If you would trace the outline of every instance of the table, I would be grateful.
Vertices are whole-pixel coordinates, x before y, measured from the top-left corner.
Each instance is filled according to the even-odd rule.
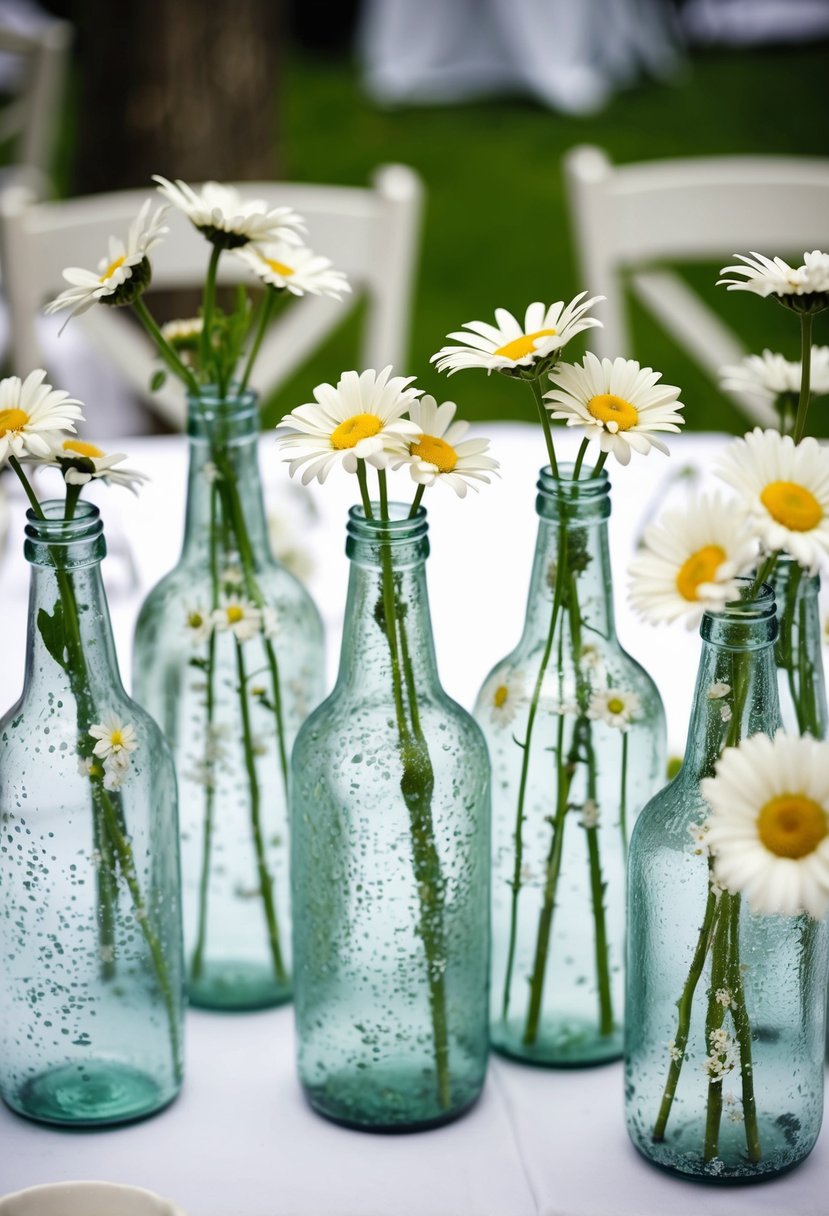
[[[715,1189],[671,1178],[643,1162],[627,1140],[622,1115],[621,1065],[570,1071],[536,1070],[493,1057],[482,1100],[467,1117],[446,1128],[416,1135],[379,1136],[344,1130],[317,1118],[306,1105],[294,1077],[291,1010],[224,1016],[190,1011],[187,1026],[187,1077],[182,1095],[165,1113],[130,1127],[83,1133],[37,1127],[0,1108],[0,1193],[49,1181],[90,1178],[142,1185],[177,1200],[189,1216],[665,1216],[826,1216],[829,1173],[829,1137],[824,1133],[810,1158],[792,1174],[758,1187]],[[462,503],[440,486],[428,497],[433,552],[429,562],[429,585],[439,667],[447,690],[468,707],[489,667],[513,645],[520,629],[535,537],[534,482],[543,447],[536,427],[501,423],[488,427],[504,479]],[[681,751],[699,652],[698,638],[680,626],[657,630],[636,620],[624,601],[624,568],[645,523],[692,480],[703,480],[723,437],[687,435],[673,441],[670,461],[654,453],[624,469],[611,464],[614,510],[611,525],[619,631],[624,644],[653,674],[666,700],[671,751]],[[185,443],[180,437],[130,440],[130,462],[154,477],[138,500],[114,488],[99,495],[115,553],[106,563],[114,627],[123,667],[128,668],[130,635],[141,597],[177,557],[183,518]],[[343,549],[345,513],[354,496],[354,479],[334,476],[312,496],[319,515],[305,529],[315,563],[309,581],[329,631],[329,680],[335,671],[348,568]],[[9,549],[0,569],[0,634],[6,641],[0,673],[0,706],[12,703],[21,688],[27,576],[20,543],[23,503],[14,498]],[[288,478],[269,436],[264,436],[261,455],[269,505],[288,502]],[[134,556],[138,584],[129,589],[125,542]],[[565,436],[564,459],[574,450],[575,436]]]

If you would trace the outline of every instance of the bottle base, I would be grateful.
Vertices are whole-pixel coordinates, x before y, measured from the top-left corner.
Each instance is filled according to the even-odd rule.
[[[382,1068],[372,1068],[370,1081],[364,1073],[358,1075],[345,1071],[331,1074],[319,1085],[301,1084],[307,1099],[316,1112],[332,1122],[351,1129],[384,1134],[391,1134],[423,1131],[443,1126],[461,1117],[475,1105],[482,1090],[483,1078],[453,1080],[449,1105],[441,1109],[435,1076],[420,1068],[401,1066],[396,1068],[391,1063]]]
[[[91,1127],[124,1123],[143,1119],[159,1111],[171,1103],[178,1094],[178,1089],[163,1088],[149,1075],[129,1066],[108,1062],[91,1062],[56,1067],[31,1078],[11,1096],[4,1095],[7,1105],[16,1112],[34,1121],[66,1126]]]
[[[759,1162],[753,1163],[748,1159],[744,1143],[740,1146],[735,1137],[728,1135],[723,1157],[718,1156],[706,1162],[699,1148],[703,1132],[697,1125],[693,1141],[682,1133],[659,1142],[642,1142],[631,1133],[632,1143],[642,1157],[651,1165],[668,1174],[716,1186],[743,1185],[763,1182],[787,1173],[798,1166],[811,1152],[813,1144],[806,1147],[790,1144],[790,1128],[784,1115],[781,1120],[761,1126],[761,1139],[763,1154]]]
[[[554,1024],[541,1024],[534,1042],[527,1044],[523,1039],[525,1026],[523,1019],[515,1018],[505,1022],[499,1019],[491,1025],[491,1046],[496,1052],[515,1061],[540,1067],[557,1068],[579,1068],[606,1064],[621,1059],[623,1052],[623,1029],[618,1025],[610,1035],[599,1035],[595,1021],[573,1018],[557,1020]]]
[[[212,961],[204,965],[197,980],[188,979],[187,992],[189,1004],[194,1007],[219,1012],[248,1012],[276,1007],[289,1002],[293,996],[290,979],[280,983],[275,977],[272,969],[260,964],[229,961]]]

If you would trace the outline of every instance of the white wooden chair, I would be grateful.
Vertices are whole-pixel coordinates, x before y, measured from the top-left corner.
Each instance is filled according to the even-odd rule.
[[[603,328],[591,332],[591,347],[599,356],[633,356],[626,306],[626,289],[656,318],[675,341],[717,382],[720,367],[737,362],[746,352],[740,340],[680,276],[665,268],[663,264],[717,261],[733,264],[733,253],[754,251],[801,260],[804,251],[829,246],[829,159],[747,156],[664,160],[615,166],[597,146],[571,148],[564,160],[572,226],[578,253],[581,286],[607,297],[600,310]],[[777,425],[774,409],[742,394],[737,401],[752,423]]]
[[[10,100],[0,110],[0,141],[12,141],[13,147],[11,169],[23,175],[28,184],[42,194],[48,193],[57,124],[62,101],[73,32],[71,24],[62,20],[46,19],[26,30],[0,25],[0,54],[13,57],[18,69]]]
[[[260,350],[252,385],[263,393],[273,391],[338,327],[358,300],[365,297],[367,306],[362,341],[361,366],[380,368],[391,362],[399,373],[404,370],[422,198],[421,180],[409,167],[391,164],[377,168],[370,187],[361,188],[275,182],[238,183],[242,195],[292,207],[306,219],[308,245],[347,274],[353,290],[341,303],[324,297],[304,296],[273,324]],[[17,185],[0,194],[0,249],[9,314],[12,371],[22,375],[35,366],[49,367],[36,321],[44,303],[66,286],[61,271],[70,264],[94,269],[106,251],[109,234],[124,237],[145,198],[154,194],[153,187],[51,202],[36,202],[27,188]],[[169,424],[180,429],[186,416],[182,386],[169,381],[155,394],[148,389],[152,373],[160,366],[150,341],[124,309],[95,307],[69,323],[82,328],[90,341],[123,376],[133,391]],[[211,246],[181,212],[171,206],[166,218],[170,232],[151,254],[153,281],[149,290],[200,287],[204,281]],[[229,253],[220,262],[219,283],[256,283],[247,268]]]

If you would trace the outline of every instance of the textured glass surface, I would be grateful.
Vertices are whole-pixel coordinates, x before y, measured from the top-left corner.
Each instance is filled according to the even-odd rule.
[[[190,465],[185,542],[179,564],[148,594],[137,624],[134,653],[134,692],[163,727],[175,756],[179,789],[188,991],[191,1004],[229,1010],[272,1006],[288,999],[291,995],[289,852],[286,791],[291,747],[301,723],[322,696],[324,672],[322,629],[318,611],[300,582],[273,558],[268,544],[257,458],[258,414],[252,393],[222,402],[206,394],[189,402]]]
[[[491,1029],[493,1046],[506,1054],[542,1065],[578,1066],[617,1058],[622,1052],[625,869],[628,835],[638,811],[665,778],[665,723],[660,698],[651,677],[621,648],[615,634],[606,524],[610,509],[607,476],[578,482],[560,481],[541,471],[537,504],[540,521],[524,631],[517,647],[487,676],[474,711],[487,739],[493,768],[493,939]]]
[[[779,558],[774,578],[774,589],[778,612],[779,634],[775,648],[781,715],[784,729],[791,734],[810,734],[816,738],[825,738],[829,721],[822,656],[822,639],[819,606],[820,578],[803,571],[791,558],[784,555]]]
[[[414,521],[366,522],[355,507],[349,525],[350,581],[339,676],[335,690],[303,726],[293,752],[292,841],[296,1006],[299,1077],[315,1109],[335,1120],[358,1127],[401,1130],[438,1124],[456,1116],[478,1097],[486,1069],[489,871],[489,769],[484,742],[474,720],[443,692],[436,673],[425,583],[426,529],[423,510]],[[392,661],[386,624],[392,584],[397,647]]]
[[[824,1021],[827,977],[827,926],[808,917],[753,916],[741,896],[723,892],[709,881],[709,861],[697,831],[709,811],[698,790],[701,777],[711,775],[722,747],[760,731],[773,735],[779,722],[774,655],[774,604],[769,595],[753,604],[741,604],[703,618],[703,649],[686,754],[679,776],[644,808],[633,834],[630,857],[626,1058],[626,1119],[632,1140],[641,1153],[660,1166],[687,1176],[740,1181],[777,1174],[805,1158],[815,1142],[822,1118]]]
[[[81,502],[71,523],[28,524],[26,553],[33,564],[25,684],[21,699],[0,721],[0,1093],[10,1107],[36,1120],[78,1126],[123,1122],[150,1114],[173,1100],[181,1084],[183,980],[175,780],[172,760],[157,725],[124,693],[118,673],[98,563],[104,551],[97,510]],[[127,773],[108,789],[89,728],[115,717],[135,732]]]

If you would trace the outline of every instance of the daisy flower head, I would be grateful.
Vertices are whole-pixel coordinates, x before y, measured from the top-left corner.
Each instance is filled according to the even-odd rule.
[[[684,618],[689,629],[698,624],[704,612],[721,610],[726,604],[739,598],[738,576],[751,570],[757,561],[757,543],[748,526],[747,516],[740,504],[728,501],[721,495],[702,494],[683,507],[666,511],[659,520],[645,529],[643,549],[630,565],[629,597],[634,609],[653,623],[670,622]]]
[[[469,428],[469,422],[453,420],[457,407],[454,402],[448,401],[439,405],[433,396],[426,395],[409,406],[409,418],[421,433],[408,444],[407,454],[393,457],[390,463],[393,469],[408,465],[412,479],[420,485],[430,486],[439,481],[452,488],[460,498],[466,497],[468,487],[477,490],[476,482],[490,483],[490,474],[498,470],[498,462],[485,454],[490,442],[485,439],[463,439]]]
[[[40,458],[49,457],[61,431],[75,433],[75,422],[83,420],[81,402],[69,397],[67,392],[53,389],[51,385],[45,382],[46,372],[41,369],[34,370],[23,380],[16,376],[0,379],[0,469],[11,455],[18,459],[31,457]]]
[[[277,429],[277,442],[285,452],[291,476],[304,466],[301,481],[306,485],[316,477],[323,484],[334,465],[340,464],[346,472],[357,473],[359,459],[383,470],[394,456],[407,456],[408,446],[420,433],[415,424],[403,416],[421,393],[420,389],[410,387],[415,377],[391,377],[391,365],[378,372],[372,370],[344,372],[336,386],[325,383],[314,388],[315,402],[299,406],[283,418]]]
[[[135,750],[138,744],[134,728],[131,724],[122,722],[118,715],[112,714],[103,719],[101,723],[90,725],[88,735],[96,740],[93,750],[94,755],[106,761],[113,757],[123,757],[116,764],[128,762],[129,754]]]
[[[59,439],[50,456],[36,462],[59,467],[67,484],[82,486],[93,480],[100,479],[105,483],[123,486],[137,494],[137,487],[150,479],[144,473],[133,469],[116,467],[128,457],[123,453],[107,453],[92,443],[77,438]]]
[[[180,179],[173,182],[159,175],[154,175],[153,179],[162,195],[178,209],[182,211],[196,228],[213,244],[223,249],[234,249],[245,245],[250,241],[277,241],[292,245],[301,243],[297,232],[304,226],[299,216],[289,207],[270,207],[264,199],[243,199],[234,187],[211,181],[204,183],[198,191]]]
[[[764,349],[761,355],[747,355],[740,364],[726,366],[721,369],[720,376],[722,387],[730,391],[745,392],[764,402],[773,403],[783,394],[798,394],[801,386],[802,362],[786,360],[781,354]],[[829,394],[829,346],[812,346],[810,388],[812,396],[821,396]]]
[[[214,623],[213,613],[199,604],[195,604],[186,608],[184,612],[184,622],[187,636],[191,645],[197,647],[208,641],[213,633]]]
[[[229,597],[212,615],[213,624],[216,630],[221,632],[230,631],[238,642],[245,642],[256,636],[262,631],[263,617],[262,611],[251,602],[241,597]]]
[[[636,718],[641,709],[641,698],[634,691],[613,687],[597,691],[591,695],[587,711],[588,719],[604,721],[609,726],[625,732]]]
[[[305,246],[293,246],[284,242],[267,244],[250,244],[236,251],[236,256],[247,265],[262,282],[277,290],[300,296],[305,294],[324,295],[339,300],[343,294],[352,291],[344,273],[334,269],[330,260],[315,254]]]
[[[566,420],[567,426],[583,426],[587,438],[597,438],[602,451],[612,453],[624,466],[629,463],[632,450],[645,455],[652,446],[667,455],[668,447],[654,436],[654,432],[677,432],[685,420],[677,411],[685,407],[678,399],[680,391],[676,386],[659,384],[661,373],[643,367],[635,360],[599,358],[588,351],[582,364],[559,365],[550,374],[550,380],[556,387],[544,395],[546,405],[553,418]]]
[[[481,690],[479,701],[480,708],[487,714],[491,723],[500,729],[504,728],[512,722],[521,707],[528,704],[524,686],[524,679],[520,672],[505,673],[501,672],[492,677]]]
[[[721,275],[740,276],[717,280],[729,290],[749,291],[764,298],[771,296],[794,311],[812,313],[821,311],[829,305],[829,255],[818,249],[803,254],[803,263],[798,267],[793,267],[778,257],[770,258],[755,252],[746,255],[735,254],[741,264],[722,268]]]
[[[116,237],[110,237],[108,252],[101,258],[96,271],[73,267],[63,270],[63,278],[71,285],[46,306],[45,313],[50,314],[69,308],[68,321],[72,316],[82,314],[99,302],[112,306],[121,306],[133,303],[149,285],[151,278],[151,266],[147,255],[169,230],[162,222],[167,209],[164,205],[159,207],[151,214],[152,200],[147,199],[129,230],[126,244]]]
[[[804,912],[821,921],[829,910],[829,743],[806,736],[788,736],[781,731],[772,739],[757,733],[733,748],[726,748],[717,762],[714,776],[702,780],[701,791],[710,808],[708,840],[715,877],[728,892],[745,894],[752,913],[794,915]]]
[[[548,306],[535,301],[527,308],[523,324],[506,309],[495,309],[495,325],[480,321],[464,323],[463,329],[447,336],[465,344],[445,346],[430,358],[439,370],[450,374],[466,368],[479,368],[511,375],[529,374],[533,379],[548,370],[568,341],[578,333],[602,323],[588,314],[591,308],[604,297],[598,296],[585,299],[587,292],[582,292],[566,305],[562,300]]]
[[[758,427],[730,444],[714,469],[722,479],[737,490],[752,519],[764,549],[770,553],[781,550],[789,554],[803,567],[815,574],[821,557],[829,554],[829,449],[822,447],[814,437],[805,437],[797,446],[791,437]]]

